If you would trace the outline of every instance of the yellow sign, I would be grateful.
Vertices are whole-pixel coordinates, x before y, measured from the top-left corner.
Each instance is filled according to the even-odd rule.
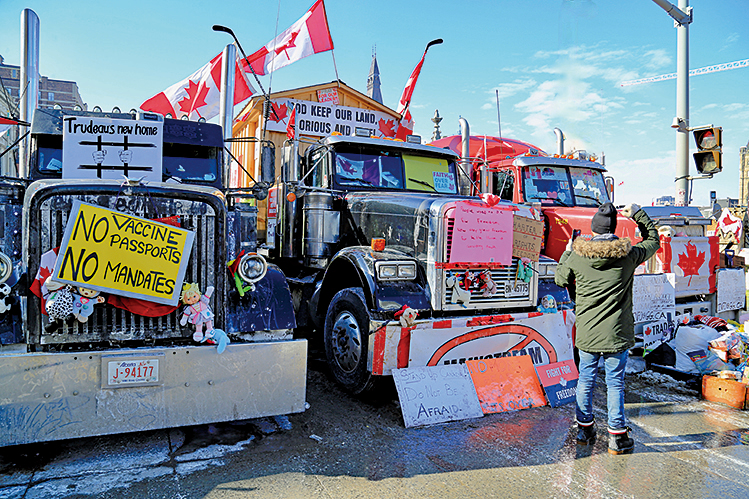
[[[169,225],[84,203],[75,200],[55,265],[55,279],[67,283],[127,297],[138,298],[162,304],[177,305],[194,237],[194,232]]]

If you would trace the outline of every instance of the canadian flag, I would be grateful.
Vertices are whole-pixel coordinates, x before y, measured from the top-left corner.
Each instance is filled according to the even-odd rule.
[[[330,34],[323,0],[317,0],[313,6],[307,11],[303,17],[263,47],[248,57],[242,62],[245,69],[251,64],[252,68],[257,75],[265,75],[310,55],[334,49]]]
[[[410,112],[408,108],[415,88],[416,83],[420,74],[428,49],[433,45],[442,43],[442,39],[437,39],[428,43],[421,59],[412,72],[407,82],[397,107],[396,112],[402,115],[396,134],[397,139],[405,140],[407,135],[412,134],[414,126]]]
[[[286,132],[288,140],[293,140],[295,136],[295,124],[296,106],[294,106],[287,125]]]
[[[196,120],[200,118],[211,119],[219,114],[222,60],[223,52],[215,57],[207,64],[185,79],[173,85],[141,104],[140,108],[145,111],[155,112],[164,115],[171,114],[172,118],[179,119],[186,115],[191,120]],[[256,93],[237,61],[235,68],[234,105],[239,104]]]

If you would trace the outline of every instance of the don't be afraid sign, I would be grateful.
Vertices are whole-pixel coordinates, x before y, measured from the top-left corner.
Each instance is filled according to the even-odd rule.
[[[65,232],[55,266],[56,271],[55,280],[123,296],[143,299],[167,305],[177,305],[194,237],[192,231],[110,210],[97,206],[75,201]]]

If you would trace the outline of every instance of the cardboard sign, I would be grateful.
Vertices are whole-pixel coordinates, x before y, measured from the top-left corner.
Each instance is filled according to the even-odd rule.
[[[745,273],[743,268],[737,268],[735,269],[719,269],[717,273],[717,302],[716,311],[717,313],[734,310],[740,310],[744,308],[746,297],[746,286]]]
[[[393,370],[393,377],[398,393],[405,426],[412,427],[484,416],[477,395],[466,366],[462,365],[407,368]]]
[[[661,320],[644,325],[643,330],[643,356],[647,355],[660,345],[669,334],[671,329],[671,323],[667,320]]]
[[[534,407],[546,406],[546,400],[531,360],[528,355],[523,356],[466,361],[467,366],[475,387],[484,414],[512,411]]]
[[[660,248],[656,254],[656,272],[675,273],[675,294],[676,298],[715,292],[715,273],[710,271],[719,265],[719,253],[717,245],[717,238],[697,237],[667,237],[662,239]]]
[[[102,118],[65,115],[63,119],[63,136],[62,175],[64,179],[116,179],[121,180],[123,176],[133,178],[145,177],[147,181],[162,182],[163,121],[152,121]]]
[[[536,367],[536,371],[547,396],[550,406],[555,407],[575,401],[576,395],[576,388],[579,374],[573,360],[562,361],[544,366]]]
[[[633,303],[633,314],[635,323],[645,322],[649,322],[661,319],[669,313],[674,317],[675,299],[675,278],[674,274],[642,274],[634,276],[632,297]]]
[[[169,305],[177,305],[194,237],[194,232],[169,225],[80,202],[75,200],[65,231],[55,266],[55,279],[67,283],[118,295],[142,299]]]
[[[513,251],[512,256],[519,258],[528,258],[534,261],[538,261],[543,239],[543,222],[524,217],[513,216]]]
[[[397,119],[390,115],[379,111],[336,105],[332,102],[315,102],[283,98],[273,100],[272,103],[275,113],[271,113],[266,125],[266,130],[286,133],[286,128],[292,109],[296,108],[296,131],[303,135],[320,137],[330,135],[333,131],[348,136],[354,135],[356,127],[370,130],[370,135],[378,137],[395,137],[395,130],[397,126]]]
[[[462,263],[491,262],[507,265],[512,265],[513,239],[513,211],[465,201],[457,202],[454,212],[454,224],[451,250],[450,255],[450,263]]]

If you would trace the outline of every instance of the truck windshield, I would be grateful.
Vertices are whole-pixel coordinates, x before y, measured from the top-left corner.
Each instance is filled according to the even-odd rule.
[[[523,168],[523,185],[526,201],[552,205],[569,206],[581,206],[596,207],[609,200],[603,175],[599,170],[587,168],[573,167],[569,168],[546,166],[536,166]]]
[[[216,148],[200,146],[190,144],[164,143],[163,148],[163,171],[165,178],[175,177],[185,181],[208,182],[216,181],[218,174],[218,157]]]
[[[403,154],[399,152],[357,147],[339,148],[334,152],[334,173],[335,183],[339,188],[352,189],[369,189],[373,188],[394,189],[404,189],[453,194],[457,192],[454,162],[445,159]]]
[[[605,180],[601,171],[588,168],[570,167],[570,175],[575,198],[575,206],[588,206],[597,207],[604,203],[609,201]]]

